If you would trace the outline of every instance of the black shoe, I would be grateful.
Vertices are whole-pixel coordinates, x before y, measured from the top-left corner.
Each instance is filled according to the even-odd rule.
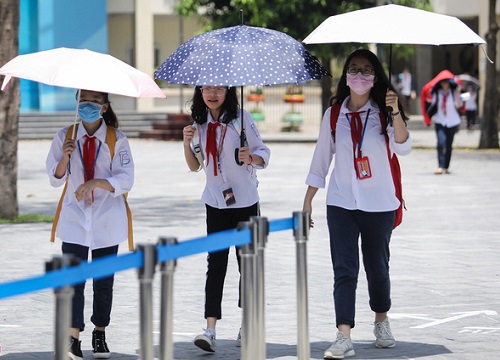
[[[105,333],[104,331],[94,330],[92,334],[93,357],[95,359],[109,359],[111,355],[105,339]]]
[[[83,360],[83,355],[81,349],[81,341],[71,336],[70,339],[70,343],[68,353],[70,359],[75,360]]]

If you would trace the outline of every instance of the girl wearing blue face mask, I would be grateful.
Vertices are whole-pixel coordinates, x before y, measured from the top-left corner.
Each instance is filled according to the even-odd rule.
[[[54,138],[46,162],[46,169],[52,186],[58,187],[68,182],[56,228],[56,235],[62,242],[62,252],[73,256],[83,262],[87,262],[90,252],[93,259],[117,254],[119,244],[128,239],[128,224],[125,201],[122,195],[130,191],[134,181],[134,164],[128,141],[125,135],[117,129],[118,125],[117,118],[111,107],[107,93],[85,90],[81,90],[79,98],[78,115],[81,120],[73,140],[67,133],[73,129],[67,127],[59,131]],[[105,337],[105,329],[109,324],[112,304],[114,276],[93,280],[93,311],[90,319],[93,324],[92,343],[94,358],[109,358],[110,354]],[[85,283],[74,285],[74,294],[72,304],[72,322],[69,352],[69,357],[74,360],[83,359],[79,337],[80,332],[84,330],[84,295]],[[113,158],[106,140],[107,131],[114,131],[116,135]]]
[[[358,49],[347,58],[331,108],[327,109],[324,115],[306,183],[308,187],[305,195],[303,209],[312,215],[312,201],[319,188],[324,188],[329,169],[335,154],[335,158],[326,196],[330,248],[334,275],[334,288],[333,293],[337,332],[334,342],[324,353],[324,359],[340,359],[355,355],[350,336],[354,326],[356,290],[359,271],[359,237],[361,241],[364,268],[367,276],[370,308],[375,314],[374,331],[376,347],[390,348],[396,345],[390,329],[387,314],[391,306],[389,268],[389,244],[396,213],[400,203],[396,195],[388,154],[407,155],[411,150],[411,139],[405,124],[406,117],[395,92],[376,55],[365,49]],[[335,129],[331,129],[332,106],[339,110]],[[387,124],[385,117],[390,106],[392,110],[393,122],[383,129],[382,123]],[[311,219],[311,228],[314,223]]]

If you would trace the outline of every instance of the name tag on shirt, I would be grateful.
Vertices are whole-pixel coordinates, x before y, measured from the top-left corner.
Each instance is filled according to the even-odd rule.
[[[364,156],[365,157],[357,158],[355,160],[355,165],[358,179],[362,180],[367,179],[372,177],[372,175],[368,157]]]

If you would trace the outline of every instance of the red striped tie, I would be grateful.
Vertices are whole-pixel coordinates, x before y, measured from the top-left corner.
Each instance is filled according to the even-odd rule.
[[[210,159],[211,156],[213,160],[214,176],[217,176],[217,151],[216,134],[216,130],[219,125],[220,127],[220,123],[216,122],[217,123],[209,123],[208,125],[207,136],[206,148],[207,160],[207,166],[208,166]]]
[[[96,151],[95,136],[91,136],[85,135],[85,140],[83,152],[84,168],[84,172],[85,182],[86,182],[94,178],[94,171]]]
[[[447,114],[447,105],[446,107],[447,98],[449,94],[449,92],[447,92],[443,94],[443,97],[441,105],[441,109],[445,117]]]

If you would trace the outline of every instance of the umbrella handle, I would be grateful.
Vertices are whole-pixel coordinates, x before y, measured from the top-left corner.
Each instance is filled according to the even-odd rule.
[[[386,109],[387,113],[388,125],[390,125],[392,126],[394,118],[392,113],[393,109],[391,106],[387,106]],[[384,128],[383,130],[385,130]]]
[[[235,160],[237,165],[242,166],[244,163],[240,161],[239,160],[239,148],[236,148],[235,151]]]
[[[246,137],[244,129],[242,128],[240,136],[240,147],[244,147],[246,142]],[[237,165],[241,166],[245,163],[239,161],[239,148],[236,148],[235,151],[235,160]]]

